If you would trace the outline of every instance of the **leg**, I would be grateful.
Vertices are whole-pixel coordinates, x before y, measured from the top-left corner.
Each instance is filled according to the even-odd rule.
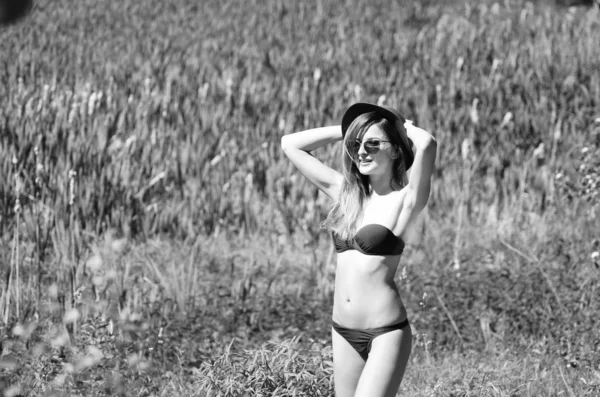
[[[356,387],[362,372],[365,362],[358,353],[342,336],[332,329],[332,343],[334,374],[335,397],[353,397],[355,393]]]
[[[378,336],[373,340],[369,357],[360,377],[354,397],[392,397],[396,396],[406,368],[411,351],[412,335],[410,327],[407,327],[401,330],[394,330]]]

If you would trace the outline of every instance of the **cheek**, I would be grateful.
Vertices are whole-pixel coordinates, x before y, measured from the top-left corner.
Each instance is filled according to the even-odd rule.
[[[392,157],[392,152],[388,150],[384,150],[379,152],[378,152],[374,159],[374,160],[380,164],[384,164],[393,163],[394,159]]]

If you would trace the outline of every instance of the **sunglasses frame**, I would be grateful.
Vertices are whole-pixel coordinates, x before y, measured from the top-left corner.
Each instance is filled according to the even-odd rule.
[[[381,143],[392,143],[391,141],[383,140],[376,138],[369,138],[364,141],[355,140],[354,142],[355,146],[352,149],[351,153],[353,157],[357,157],[360,147],[364,146],[365,150],[369,155],[373,155],[377,153],[381,150]],[[378,143],[375,145],[370,145],[368,144],[376,142]]]

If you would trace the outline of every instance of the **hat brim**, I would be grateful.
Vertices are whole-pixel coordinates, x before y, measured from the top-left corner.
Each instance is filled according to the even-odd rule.
[[[402,152],[403,152],[406,171],[411,167],[414,159],[411,142],[407,135],[404,125],[406,120],[398,110],[387,106],[381,106],[369,103],[357,103],[350,106],[346,111],[342,119],[342,136],[345,136],[348,128],[357,117],[364,113],[375,112],[379,114],[391,123],[398,132],[400,139]]]

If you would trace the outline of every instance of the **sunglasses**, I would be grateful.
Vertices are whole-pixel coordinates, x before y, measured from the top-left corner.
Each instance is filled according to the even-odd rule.
[[[350,149],[353,157],[357,156],[360,149],[361,145],[364,145],[365,151],[370,155],[375,154],[381,150],[381,143],[385,142],[390,143],[392,142],[374,138],[370,138],[363,142],[359,140],[355,140],[352,144]]]

